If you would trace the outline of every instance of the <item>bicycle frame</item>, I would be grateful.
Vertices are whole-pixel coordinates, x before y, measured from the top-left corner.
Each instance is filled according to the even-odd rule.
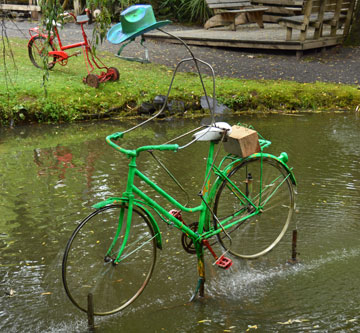
[[[49,51],[48,55],[56,58],[55,63],[59,63],[62,65],[66,65],[69,58],[80,54],[80,51],[69,55],[69,54],[64,51],[68,50],[81,47],[83,51],[85,63],[87,70],[89,74],[96,69],[93,64],[99,69],[104,69],[108,70],[108,67],[104,64],[91,52],[91,48],[83,25],[89,20],[87,19],[77,21],[76,16],[71,13],[67,13],[67,15],[72,16],[76,22],[81,26],[83,41],[81,42],[65,45],[62,44],[61,38],[58,30],[56,24],[54,26],[55,37],[53,34],[49,35],[40,31],[39,27],[33,28],[29,30],[31,37],[28,44],[29,45],[30,41],[36,37],[41,36],[48,39],[53,46],[55,50],[53,51]],[[54,42],[55,38],[57,39],[60,51],[56,49],[56,45]],[[89,57],[89,53],[91,54],[91,58]]]
[[[119,264],[131,227],[131,222],[133,206],[140,203],[144,206],[152,208],[166,223],[175,227],[184,233],[199,247],[201,247],[202,241],[212,237],[219,233],[256,215],[261,213],[262,206],[260,201],[259,205],[255,205],[248,196],[239,189],[227,176],[236,165],[246,160],[246,159],[268,157],[275,159],[282,163],[289,173],[288,174],[294,184],[295,179],[291,171],[286,165],[287,155],[283,153],[278,157],[263,152],[254,154],[246,158],[236,158],[231,155],[225,156],[217,167],[214,163],[214,148],[216,143],[212,140],[210,143],[205,172],[205,186],[203,191],[205,194],[200,205],[190,208],[183,205],[137,169],[136,160],[137,156],[143,151],[162,150],[177,150],[178,145],[149,146],[140,147],[136,150],[127,150],[120,147],[112,141],[113,137],[123,136],[118,133],[107,137],[107,141],[110,145],[128,156],[130,159],[126,190],[121,197],[108,199],[93,206],[94,208],[98,209],[112,203],[127,203],[129,207],[127,216],[125,238],[114,262]],[[242,214],[249,206],[253,207],[252,211],[236,220],[228,223],[232,219],[238,216],[231,216],[221,221],[222,228],[214,229],[210,224],[211,218],[218,219],[210,209],[216,192],[220,185],[225,179],[230,183],[232,188],[237,194],[244,205],[243,210],[239,210],[238,215]],[[189,213],[199,213],[199,223],[197,231],[194,231],[147,195],[140,189],[133,184],[136,177],[144,182],[174,206],[181,211]],[[211,186],[208,176],[212,172],[218,177]],[[265,140],[261,140],[261,149],[267,147],[272,142]],[[122,212],[120,217],[118,231],[122,228],[124,216]],[[159,230],[159,227],[151,215],[151,220],[155,230]],[[221,167],[228,158],[232,161],[221,171]],[[117,240],[116,236],[114,241],[108,252],[109,254]],[[161,247],[161,239],[158,239],[159,247]],[[135,199],[135,195],[141,199],[141,200]],[[260,189],[263,185],[260,181]]]

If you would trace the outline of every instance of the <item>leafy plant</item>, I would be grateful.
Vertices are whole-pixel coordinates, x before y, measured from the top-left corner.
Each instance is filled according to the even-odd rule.
[[[210,14],[210,10],[208,6],[207,5],[205,0],[182,0],[181,3],[182,3],[180,7],[180,12],[183,12],[185,17],[186,17],[189,22],[203,23],[209,18]]]
[[[169,18],[174,19],[180,22],[185,22],[189,23],[193,22],[202,23],[206,21],[209,17],[210,11],[207,5],[205,0],[165,0],[155,5],[155,7],[160,16],[165,16]]]

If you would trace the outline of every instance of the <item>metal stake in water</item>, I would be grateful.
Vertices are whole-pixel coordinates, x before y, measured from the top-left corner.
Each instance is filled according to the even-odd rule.
[[[288,260],[289,265],[290,264],[294,264],[298,263],[297,254],[298,254],[297,249],[297,230],[293,230],[292,237],[292,255],[290,260]]]
[[[246,196],[249,197],[252,192],[252,184],[253,178],[251,174],[252,173],[248,173],[245,183],[246,183]]]
[[[88,307],[87,311],[88,319],[88,326],[89,332],[95,332],[94,319],[94,310],[93,301],[93,297],[92,293],[89,293],[88,296]]]

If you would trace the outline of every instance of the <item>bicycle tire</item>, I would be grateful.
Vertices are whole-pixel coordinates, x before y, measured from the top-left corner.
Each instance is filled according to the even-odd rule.
[[[235,256],[246,259],[254,259],[266,254],[274,248],[280,241],[285,234],[291,220],[294,209],[294,191],[289,172],[276,159],[265,157],[261,158],[251,158],[234,167],[227,176],[245,195],[247,183],[249,191],[248,196],[255,205],[264,204],[262,212],[249,218],[241,223],[236,224],[226,230],[231,239],[223,232],[217,235],[219,241],[226,251],[228,251]],[[235,213],[239,216],[231,218],[230,222],[234,221],[240,217],[248,216],[254,210],[242,197],[243,203],[239,198],[230,187],[228,180],[224,180],[217,191],[213,210],[215,215],[221,221]],[[260,197],[260,188],[261,164],[263,169],[262,177],[263,185],[263,190]],[[221,228],[214,218],[214,229]],[[250,172],[252,180],[247,179]]]
[[[84,219],[75,230],[66,245],[62,265],[62,278],[65,291],[72,303],[82,311],[87,312],[88,305],[87,301],[89,293],[93,295],[94,314],[102,316],[119,312],[131,304],[143,292],[151,277],[156,261],[156,243],[154,230],[147,216],[141,211],[134,207],[132,217],[130,233],[124,250],[118,264],[113,264],[106,255],[117,231],[121,209],[124,209],[124,222],[119,234],[118,242],[111,258],[115,259],[124,237],[128,206],[124,204],[107,206],[95,211]]]
[[[100,81],[97,75],[93,74],[88,74],[86,77],[85,81],[87,85],[88,85],[94,88],[98,88],[100,84]]]
[[[112,73],[110,81],[118,81],[120,77],[120,74],[117,68],[115,67],[111,67],[108,69],[108,73],[110,72]]]
[[[42,36],[39,35],[30,40],[30,41],[28,45],[28,51],[29,57],[32,63],[35,67],[43,69],[44,67],[44,62],[43,58],[46,57],[48,58],[47,54],[46,45],[46,38]],[[52,62],[47,62],[48,69],[52,69],[55,65],[56,60],[54,56]],[[50,47],[53,52],[55,49],[52,43],[50,43]],[[46,54],[47,55],[41,55],[43,54],[45,50]]]

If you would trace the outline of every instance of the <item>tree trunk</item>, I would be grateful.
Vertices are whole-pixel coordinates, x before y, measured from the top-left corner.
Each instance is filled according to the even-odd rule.
[[[360,0],[358,0],[355,6],[352,23],[349,34],[346,40],[346,44],[349,45],[360,45]]]

